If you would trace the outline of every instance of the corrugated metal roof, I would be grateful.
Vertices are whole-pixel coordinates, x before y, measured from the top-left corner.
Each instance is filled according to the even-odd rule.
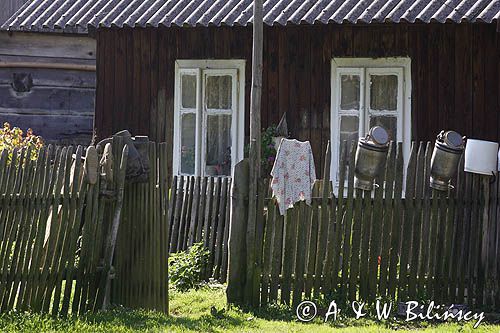
[[[85,33],[89,27],[165,27],[178,26],[182,27],[211,26],[246,26],[252,22],[252,0],[34,0],[26,3],[2,28],[15,31],[30,31],[71,32]],[[354,24],[416,22],[428,23],[433,22],[446,23],[477,22],[490,23],[500,18],[500,0],[264,0],[264,22],[268,25],[326,24],[333,23],[337,24],[348,23]]]

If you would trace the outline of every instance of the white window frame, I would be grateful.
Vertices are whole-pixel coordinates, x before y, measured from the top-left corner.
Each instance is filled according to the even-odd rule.
[[[393,74],[398,76],[398,82],[403,82],[400,86],[402,91],[398,91],[398,106],[401,105],[401,109],[398,108],[398,136],[397,141],[403,143],[403,154],[405,165],[405,170],[409,158],[411,142],[411,59],[407,57],[389,58],[333,58],[331,64],[331,133],[332,151],[331,170],[330,177],[338,187],[337,171],[339,167],[340,141],[339,119],[341,115],[353,113],[352,111],[340,110],[340,75],[344,73],[351,73],[356,75],[360,75],[360,99],[359,120],[360,124],[364,124],[364,129],[369,130],[369,117],[365,116],[370,112],[377,115],[382,115],[387,114],[394,115],[394,111],[372,111],[368,110],[370,104],[365,105],[365,96],[369,102],[369,96],[370,92],[369,85],[365,83],[370,74]],[[363,137],[366,133],[360,132],[358,136]]]
[[[195,176],[205,176],[206,132],[206,120],[208,114],[231,114],[231,137],[232,141],[231,160],[231,176],[233,176],[234,166],[244,158],[245,111],[244,107],[245,77],[245,60],[232,60],[176,60],[175,65],[174,111],[173,160],[173,171],[175,175],[181,175],[180,171],[181,127],[181,115],[185,113],[193,113],[193,109],[184,109],[181,104],[182,89],[181,76],[185,74],[196,75],[197,79],[196,108],[196,129],[195,148],[196,154],[202,154],[196,158],[195,169]],[[205,94],[204,90],[206,77],[212,75],[222,75],[232,75],[232,100],[237,102],[232,104],[232,111],[215,109],[205,110],[202,99]],[[203,106],[204,110],[200,111]]]

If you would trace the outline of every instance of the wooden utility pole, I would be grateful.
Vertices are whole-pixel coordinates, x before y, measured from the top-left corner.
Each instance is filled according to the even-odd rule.
[[[249,186],[249,203],[246,246],[247,244],[247,272],[245,290],[245,299],[253,305],[258,298],[255,294],[255,272],[258,267],[256,260],[257,222],[257,197],[260,177],[261,145],[261,104],[262,84],[263,50],[263,5],[262,0],[254,0],[253,9],[253,41],[252,64],[252,79],[250,109],[250,123]]]

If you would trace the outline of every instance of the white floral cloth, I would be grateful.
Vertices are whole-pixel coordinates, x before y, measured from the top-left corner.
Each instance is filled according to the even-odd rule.
[[[309,206],[311,203],[311,196],[312,188],[316,179],[314,160],[310,143],[309,141],[303,142],[297,140],[283,139],[278,149],[276,158],[271,172],[272,180],[271,187],[279,205],[280,214],[284,215],[287,209],[292,207],[296,202],[305,200]]]

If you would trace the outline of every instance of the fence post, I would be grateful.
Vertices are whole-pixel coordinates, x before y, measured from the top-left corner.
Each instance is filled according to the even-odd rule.
[[[233,183],[231,193],[231,210],[228,245],[228,284],[226,292],[228,303],[243,303],[244,289],[247,273],[246,266],[246,239],[247,231],[248,209],[249,177],[249,164],[248,159],[244,159],[235,166]]]

